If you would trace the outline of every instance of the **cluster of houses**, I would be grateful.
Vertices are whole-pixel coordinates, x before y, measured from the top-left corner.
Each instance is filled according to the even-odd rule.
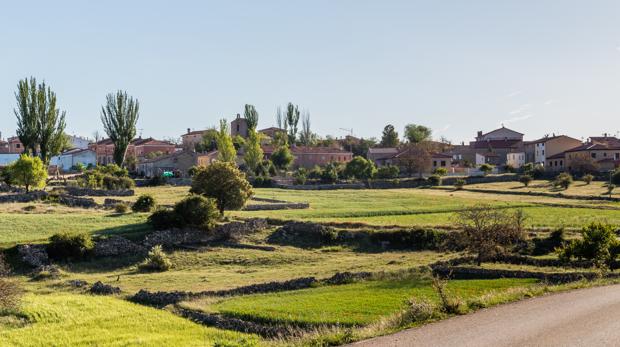
[[[598,171],[613,170],[620,165],[620,139],[612,136],[590,137],[586,142],[564,135],[550,135],[534,141],[524,141],[524,134],[502,127],[486,133],[479,131],[473,142],[456,145],[432,142],[428,172],[444,167],[451,174],[470,174],[483,164],[490,164],[499,169],[509,167],[517,169],[528,163],[539,165],[551,172],[570,171],[585,161],[596,164]],[[148,177],[160,176],[165,172],[173,172],[184,177],[192,166],[205,166],[217,159],[217,150],[201,152],[195,150],[209,130],[188,130],[181,137],[181,143],[177,144],[167,141],[150,138],[136,138],[130,143],[127,152],[131,168],[137,174]],[[70,172],[79,165],[88,166],[113,163],[114,145],[110,139],[95,141],[76,136],[70,136],[72,149],[52,158],[49,166],[61,172]],[[348,136],[345,140],[334,141],[330,146],[291,146],[291,152],[295,158],[293,166],[308,168],[325,165],[332,162],[346,163],[352,160],[354,154],[345,148],[347,143],[361,140]],[[369,148],[365,156],[379,167],[389,165],[403,166],[404,158],[410,158],[412,154],[409,146]],[[0,141],[0,166],[5,166],[18,159],[24,148],[17,136]],[[274,127],[258,130],[262,135],[261,145],[266,159],[270,158],[275,149],[271,141],[280,133],[286,134],[286,130]],[[248,138],[248,125],[246,119],[238,115],[230,124],[230,136]],[[242,148],[239,152],[239,163],[242,163]]]

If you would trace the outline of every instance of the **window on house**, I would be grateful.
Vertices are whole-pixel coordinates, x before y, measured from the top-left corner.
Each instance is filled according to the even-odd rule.
[[[603,154],[603,157],[607,157],[607,153],[605,151]]]
[[[545,151],[543,149],[542,151],[542,155],[545,155]]]
[[[441,166],[444,167],[446,166],[446,161],[441,161]]]
[[[563,166],[563,162],[564,161],[560,160],[560,166]]]
[[[20,144],[16,144],[16,148],[20,148]]]
[[[433,166],[437,166],[437,161],[433,161]]]
[[[597,154],[595,153],[591,153],[591,157],[594,158],[598,157],[597,156]]]
[[[615,157],[614,155],[615,160],[619,160],[620,158],[620,153],[615,153]]]

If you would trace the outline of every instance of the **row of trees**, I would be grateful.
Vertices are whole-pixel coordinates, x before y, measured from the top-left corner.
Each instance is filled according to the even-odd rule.
[[[40,158],[45,165],[49,164],[50,159],[69,147],[65,132],[66,124],[65,117],[67,112],[61,111],[57,104],[57,96],[45,82],[37,83],[36,78],[30,77],[19,81],[15,95],[17,103],[14,113],[17,119],[17,135],[24,147],[24,153]],[[139,102],[122,91],[106,95],[106,104],[101,108],[101,120],[106,133],[115,146],[113,157],[117,165],[122,166],[125,160],[127,148],[136,135],[136,126],[139,115]]]

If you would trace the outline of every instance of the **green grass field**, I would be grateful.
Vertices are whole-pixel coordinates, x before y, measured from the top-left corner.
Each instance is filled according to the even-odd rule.
[[[212,305],[205,305],[206,309],[213,310],[231,316],[262,321],[289,322],[304,324],[330,324],[363,325],[371,323],[402,308],[405,300],[412,298],[424,299],[437,303],[439,299],[428,280],[410,279],[397,281],[372,281],[336,286],[327,286],[280,293],[250,295],[232,299],[228,299]],[[454,280],[447,283],[450,293],[466,300],[482,295],[491,291],[533,285],[537,281],[529,279],[500,279],[496,280]],[[194,302],[193,307],[200,307],[200,302]]]
[[[29,322],[23,327],[4,327],[0,333],[0,345],[5,346],[212,346],[216,343],[233,345],[245,341],[249,343],[256,342],[257,338],[249,335],[203,327],[165,311],[134,304],[115,298],[68,294],[45,294],[41,295],[27,295],[24,299],[23,313]]]

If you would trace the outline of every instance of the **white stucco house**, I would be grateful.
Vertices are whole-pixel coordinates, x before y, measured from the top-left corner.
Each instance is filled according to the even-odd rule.
[[[73,167],[79,163],[83,164],[85,166],[92,165],[96,165],[97,159],[95,151],[88,149],[81,149],[77,148],[65,152],[57,156],[51,158],[50,165],[56,165],[60,171],[69,171]]]
[[[509,153],[507,154],[506,163],[516,169],[522,167],[526,162],[526,157],[525,152],[517,152],[515,153]]]

